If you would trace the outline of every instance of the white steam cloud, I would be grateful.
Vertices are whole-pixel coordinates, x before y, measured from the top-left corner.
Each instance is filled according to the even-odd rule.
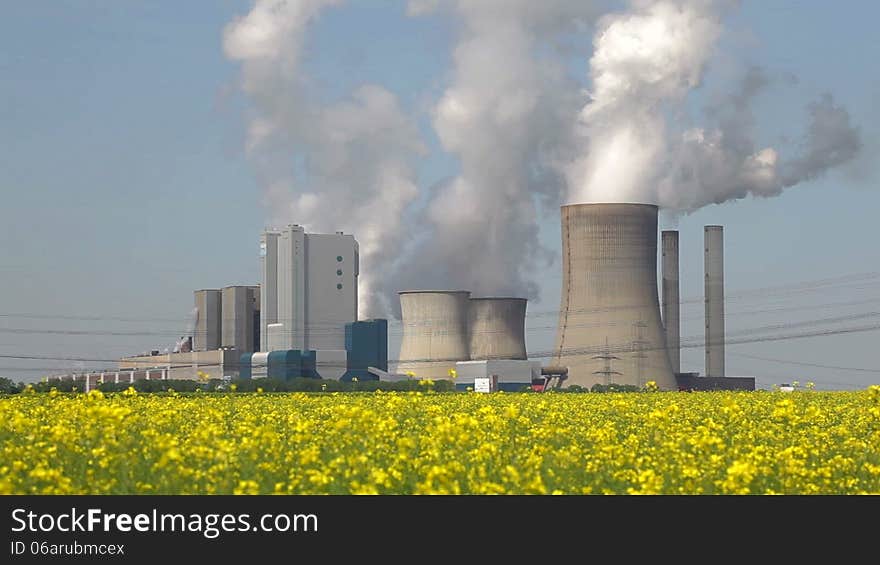
[[[722,31],[722,18],[730,2],[705,0],[701,1],[663,0],[650,2],[636,1],[628,12],[605,16],[600,22],[590,66],[592,85],[591,98],[581,112],[575,129],[582,153],[566,170],[569,183],[568,202],[652,202],[674,211],[692,211],[707,205],[751,196],[776,196],[786,188],[814,178],[856,156],[862,144],[857,130],[851,125],[848,113],[827,95],[808,106],[809,123],[796,155],[784,161],[778,148],[756,146],[750,102],[769,80],[759,68],[750,69],[740,86],[720,106],[708,109],[712,126],[691,128],[681,132],[671,131],[670,122],[681,115],[689,93],[699,86]]]
[[[599,0],[409,0],[408,15],[426,17],[439,12],[460,22],[449,82],[429,115],[443,149],[459,159],[457,174],[420,194],[414,171],[425,149],[414,118],[401,108],[395,95],[378,85],[361,85],[340,103],[319,102],[300,63],[309,25],[338,0],[255,0],[251,12],[226,26],[224,52],[242,65],[242,88],[253,104],[246,147],[266,192],[266,202],[276,223],[298,222],[313,231],[344,230],[354,234],[361,245],[361,315],[386,314],[397,306],[395,291],[406,288],[464,288],[483,295],[536,296],[539,270],[552,262],[552,253],[540,246],[538,225],[543,220],[558,221],[558,204],[589,202],[652,202],[679,213],[747,196],[772,196],[855,158],[862,144],[847,112],[827,94],[809,105],[803,134],[791,148],[758,144],[751,102],[772,81],[755,66],[720,100],[708,108],[702,125],[685,124],[690,94],[700,87],[723,34],[725,15],[737,5],[731,0],[632,0],[625,11],[599,17]],[[570,39],[587,33],[595,27],[587,84],[572,72]]]
[[[433,125],[444,148],[459,158],[461,171],[432,194],[421,224],[431,234],[418,246],[398,278],[406,288],[464,288],[478,295],[536,296],[538,290],[530,274],[543,263],[549,264],[553,256],[538,241],[539,200],[550,204],[555,217],[563,188],[562,179],[547,165],[564,147],[572,116],[578,106],[577,85],[567,76],[560,55],[549,41],[588,23],[595,9],[582,0],[518,0],[433,2],[410,2],[410,14],[422,14],[439,7],[449,8],[462,23],[461,35],[453,51],[454,67],[450,84],[432,111]]]
[[[334,0],[256,0],[251,12],[227,25],[223,41],[228,58],[242,62],[243,88],[254,103],[246,147],[266,188],[266,202],[275,224],[299,223],[309,231],[329,233],[339,230],[354,234],[360,245],[359,314],[368,316],[376,312],[389,290],[383,286],[405,239],[402,221],[406,207],[419,194],[414,179],[414,160],[425,151],[414,121],[402,111],[394,94],[375,84],[358,87],[345,101],[329,105],[320,102],[310,92],[308,78],[301,68],[301,52],[308,25],[328,6],[340,3]]]

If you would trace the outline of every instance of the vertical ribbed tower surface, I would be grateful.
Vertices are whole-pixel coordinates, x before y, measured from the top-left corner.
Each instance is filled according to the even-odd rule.
[[[661,232],[662,280],[661,288],[662,300],[662,319],[666,334],[666,340],[671,366],[674,373],[680,373],[680,294],[679,271],[679,231],[669,230]]]
[[[525,298],[491,297],[487,298],[471,298],[469,310],[470,360],[506,359],[521,360],[527,359],[525,340],[525,318],[527,302]]]
[[[562,385],[625,384],[642,386],[653,380],[661,389],[674,390],[677,386],[670,364],[660,312],[657,283],[657,244],[658,206],[645,204],[603,204],[568,205],[561,208],[563,275],[560,312],[557,332],[555,364],[568,367],[568,378]]]
[[[418,378],[443,379],[449,378],[449,369],[453,369],[457,361],[469,360],[469,338],[468,331],[469,291],[430,291],[400,291],[403,333],[398,365],[396,369],[398,373],[413,372]]]
[[[706,375],[710,377],[725,377],[725,330],[724,307],[724,265],[723,242],[723,227],[719,225],[706,225],[704,229],[704,239],[705,257],[704,261],[705,275],[705,365]]]

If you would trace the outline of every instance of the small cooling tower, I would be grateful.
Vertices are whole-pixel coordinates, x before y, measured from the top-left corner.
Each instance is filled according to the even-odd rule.
[[[413,372],[419,378],[442,379],[449,378],[449,370],[454,368],[456,362],[469,359],[468,313],[469,307],[469,291],[401,291],[400,295],[403,333],[397,373]]]
[[[653,380],[662,389],[677,389],[667,352],[664,331],[660,315],[657,281],[657,242],[658,206],[644,204],[578,204],[561,207],[563,273],[561,301],[554,364],[568,367],[568,378],[562,386],[618,383],[642,386]]]
[[[506,359],[511,360],[527,360],[525,341],[525,319],[527,300],[523,298],[470,298],[468,325],[470,340],[470,360]]]

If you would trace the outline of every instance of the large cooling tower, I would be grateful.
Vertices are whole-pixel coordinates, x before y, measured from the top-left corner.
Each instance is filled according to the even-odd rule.
[[[527,359],[525,340],[525,317],[527,300],[523,298],[471,298],[469,312],[470,360],[509,359]]]
[[[562,386],[617,383],[644,386],[647,381],[655,381],[661,389],[677,389],[667,353],[664,332],[660,316],[657,281],[657,242],[658,206],[642,204],[579,204],[561,207],[563,274],[560,314],[556,342],[555,364],[569,367],[568,378]]]
[[[401,302],[403,332],[397,373],[414,372],[418,378],[444,379],[449,378],[449,370],[454,368],[457,361],[469,360],[469,339],[467,327],[469,304],[469,291],[403,291],[399,293]]]

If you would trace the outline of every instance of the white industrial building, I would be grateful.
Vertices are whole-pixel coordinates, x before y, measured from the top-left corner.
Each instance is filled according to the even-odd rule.
[[[358,243],[353,236],[338,232],[334,234],[308,234],[301,226],[293,224],[281,230],[268,230],[262,234],[260,251],[262,276],[261,305],[261,331],[260,342],[262,351],[289,349],[345,351],[345,324],[357,320]]]

